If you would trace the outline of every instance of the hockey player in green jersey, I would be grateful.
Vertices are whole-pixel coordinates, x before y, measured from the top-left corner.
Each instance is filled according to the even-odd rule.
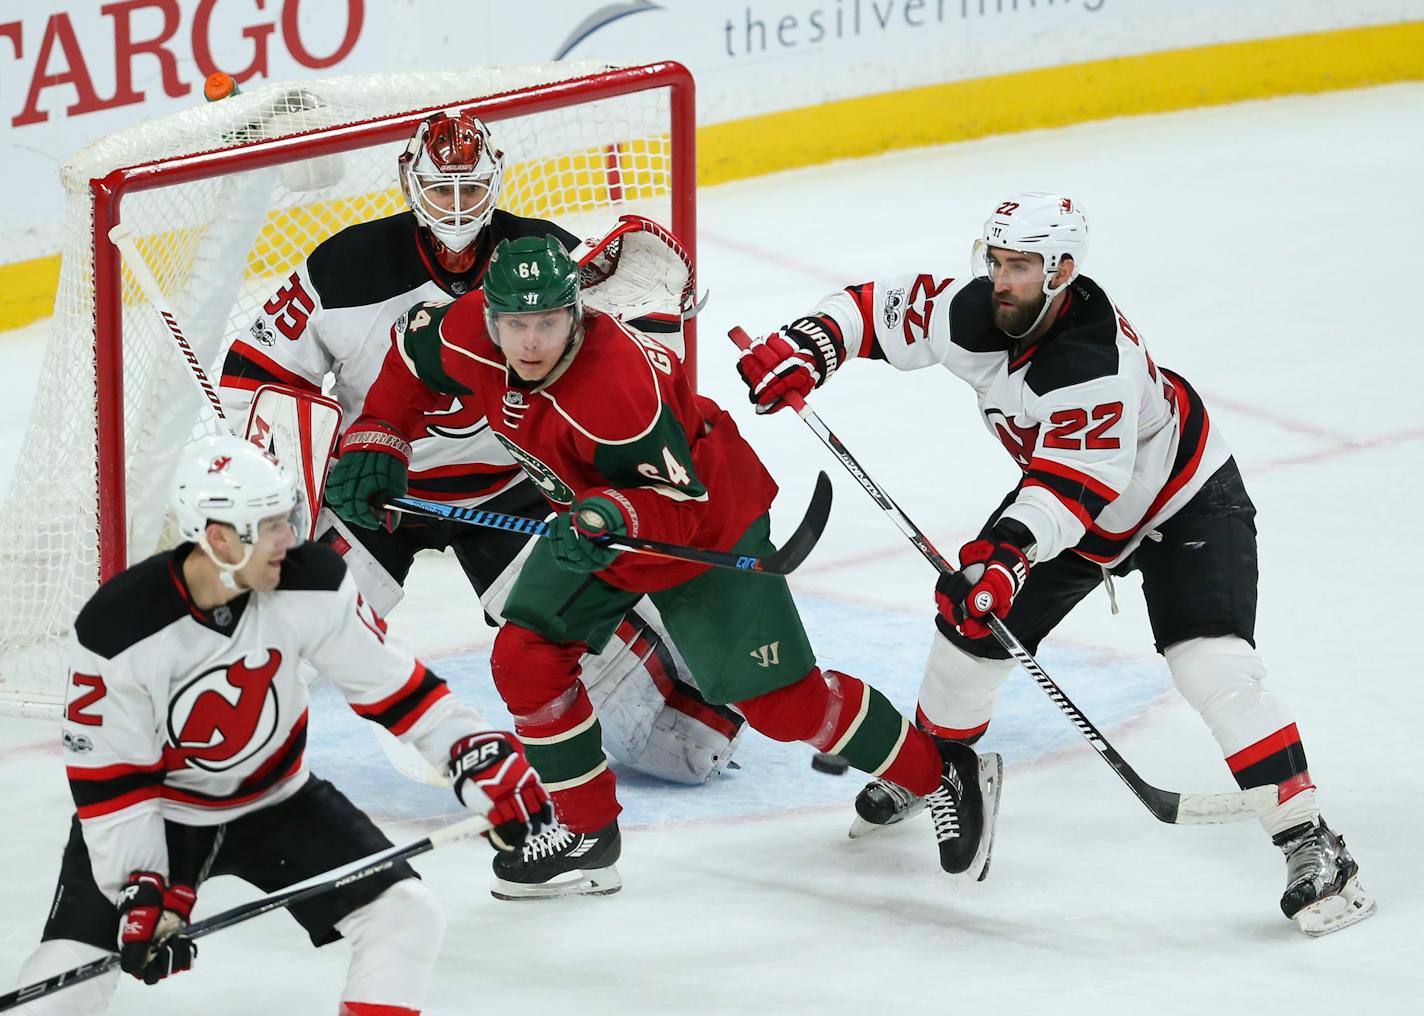
[[[558,243],[528,237],[499,245],[479,293],[412,309],[367,399],[364,417],[350,428],[327,490],[331,505],[355,525],[378,525],[376,504],[401,488],[411,425],[426,402],[444,393],[479,400],[494,430],[559,513],[516,582],[491,657],[492,672],[532,763],[553,795],[560,824],[530,841],[520,855],[497,860],[495,896],[511,899],[617,890],[620,843],[615,779],[600,746],[598,721],[579,680],[578,657],[608,639],[618,619],[642,594],[650,594],[709,701],[735,704],[753,728],[778,741],[802,741],[931,798],[942,865],[947,871],[982,876],[992,839],[1000,770],[999,759],[952,746],[942,755],[931,738],[901,716],[879,692],[848,674],[819,669],[784,579],[620,553],[596,542],[607,534],[628,534],[754,555],[770,552],[768,511],[777,486],[724,410],[691,389],[679,360],[655,340],[633,333],[614,318],[581,309],[577,268]]]

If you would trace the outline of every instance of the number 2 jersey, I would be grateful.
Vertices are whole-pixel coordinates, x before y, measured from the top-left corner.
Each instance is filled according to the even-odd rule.
[[[246,594],[209,612],[194,605],[183,577],[183,559],[202,550],[187,543],[137,564],[103,584],[77,617],[62,734],[66,769],[98,886],[110,900],[134,870],[169,873],[164,820],[200,827],[220,824],[291,797],[309,778],[306,756],[309,687],[319,674],[332,682],[357,712],[417,747],[432,765],[442,765],[456,740],[489,725],[449,693],[446,684],[386,635],[385,622],[361,599],[340,557],[322,545],[307,543],[287,552],[275,591]]]
[[[477,288],[490,253],[503,238],[552,235],[571,250],[579,239],[549,222],[496,210],[477,240],[480,248],[472,270],[459,276],[445,271],[427,249],[413,212],[408,212],[348,227],[317,246],[262,307],[246,334],[233,343],[224,363],[220,396],[229,413],[241,422],[259,385],[273,382],[319,393],[328,372],[335,376],[331,394],[339,401],[347,426],[361,414],[368,389],[377,376],[390,343],[392,327],[411,306],[423,300],[446,299]],[[413,448],[408,479],[412,496],[450,503],[478,505],[520,478],[520,469],[488,431],[482,409],[454,395],[428,405],[425,419],[410,435]]]
[[[545,379],[531,386],[518,379],[489,335],[484,320],[484,293],[475,291],[451,303],[425,304],[411,311],[367,400],[367,412],[394,423],[408,434],[428,401],[450,392],[484,408],[494,432],[556,510],[566,510],[576,498],[592,491],[617,500],[629,520],[629,534],[711,549],[729,549],[756,519],[768,511],[777,486],[721,407],[692,391],[680,361],[667,347],[606,315],[585,310],[578,339]],[[685,582],[706,570],[705,566],[624,553],[598,575],[616,588],[651,593]]]
[[[1022,348],[994,325],[991,310],[992,283],[981,279],[958,280],[921,274],[896,277],[851,287],[824,299],[796,325],[811,335],[824,381],[845,361],[858,357],[885,360],[904,371],[940,364],[973,386],[985,425],[1020,467],[1023,478],[1000,515],[1025,524],[1037,542],[1037,560],[1047,560],[1068,549],[1109,567],[1124,560],[1153,527],[1177,512],[1230,456],[1225,443],[1212,428],[1203,402],[1182,377],[1156,366],[1130,322],[1093,280],[1081,276],[1072,283],[1052,327],[1030,347]]]

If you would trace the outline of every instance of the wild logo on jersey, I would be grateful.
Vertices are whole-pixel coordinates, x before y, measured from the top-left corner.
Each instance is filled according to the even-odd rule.
[[[574,499],[574,491],[545,464],[516,445],[502,434],[495,434],[501,443],[522,467],[532,480],[549,500],[561,505],[570,505]]]
[[[167,718],[169,748],[168,769],[190,766],[212,772],[231,770],[258,754],[272,739],[278,727],[279,705],[273,682],[283,659],[280,651],[268,648],[265,661],[250,667],[244,659],[212,668],[195,677],[172,697]]]

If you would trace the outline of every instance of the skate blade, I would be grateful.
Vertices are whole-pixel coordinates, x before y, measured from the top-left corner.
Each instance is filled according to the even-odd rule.
[[[1352,876],[1339,893],[1313,903],[1295,914],[1293,919],[1303,933],[1312,937],[1318,937],[1338,931],[1364,920],[1376,911],[1376,901],[1360,884],[1357,876]]]
[[[601,896],[616,893],[622,888],[622,880],[614,865],[604,868],[573,871],[549,882],[534,884],[512,882],[496,877],[490,892],[494,898],[506,901],[518,901],[579,896]]]
[[[1003,767],[1002,757],[997,753],[985,753],[979,757],[979,779],[984,805],[985,824],[979,847],[967,873],[978,873],[974,877],[976,881],[983,881],[987,876],[990,866],[1002,785]]]
[[[926,805],[924,798],[920,798],[903,811],[899,813],[883,824],[869,822],[856,813],[848,833],[849,838],[856,839],[882,831],[899,824],[917,815],[925,809]]]

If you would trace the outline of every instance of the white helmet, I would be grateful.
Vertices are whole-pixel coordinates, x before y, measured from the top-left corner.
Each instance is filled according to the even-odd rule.
[[[196,542],[217,563],[223,583],[236,589],[232,576],[249,561],[262,520],[284,515],[291,518],[298,543],[308,531],[305,521],[295,516],[303,510],[294,476],[284,466],[251,442],[229,434],[205,438],[186,449],[174,475],[170,503],[179,529],[184,538]],[[207,541],[206,528],[210,521],[232,525],[246,548],[242,560],[233,565],[216,559]]]
[[[990,247],[1040,254],[1044,263],[1042,289],[1046,297],[1038,318],[1024,335],[1036,328],[1054,297],[1071,283],[1080,272],[1087,253],[1088,228],[1086,218],[1074,201],[1062,195],[1045,192],[1021,192],[1000,203],[984,224],[981,236],[974,244],[971,260],[974,276],[988,278]],[[1061,285],[1053,286],[1053,279],[1064,257],[1072,258],[1072,272]]]
[[[467,271],[474,261],[473,244],[493,213],[500,191],[504,154],[494,146],[486,125],[470,112],[448,111],[430,115],[419,124],[398,161],[399,178],[405,196],[420,223],[432,234],[440,261],[449,271]],[[433,201],[437,191],[445,192],[442,202]]]

